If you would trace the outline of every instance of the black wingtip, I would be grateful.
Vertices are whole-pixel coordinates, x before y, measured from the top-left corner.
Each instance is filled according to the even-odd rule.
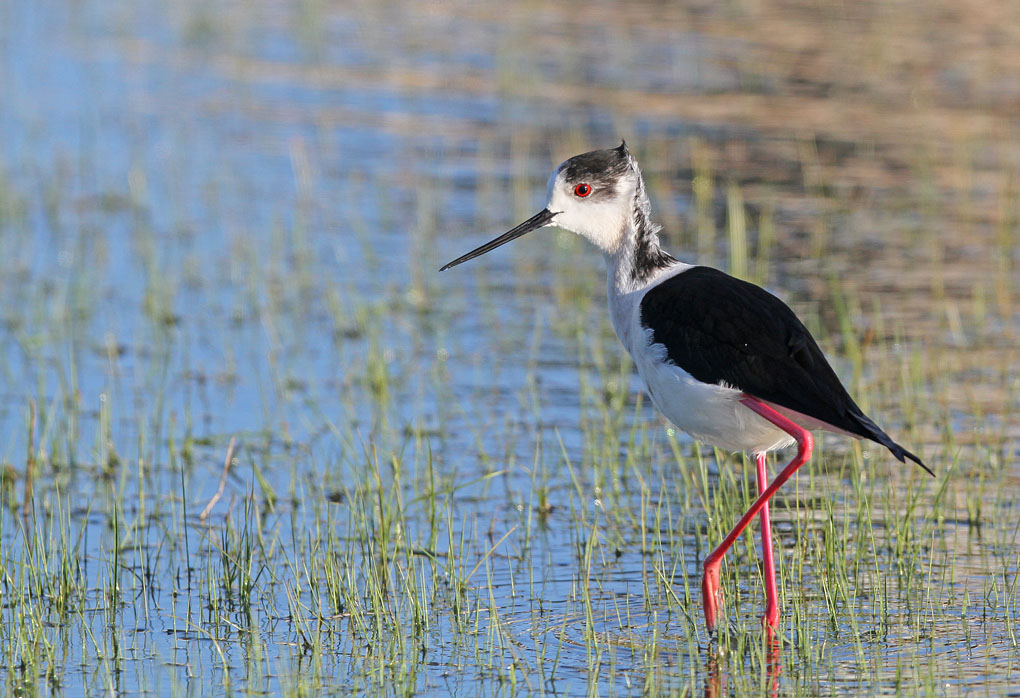
[[[905,463],[906,459],[910,459],[922,468],[932,477],[936,477],[935,473],[917,456],[892,440],[883,430],[862,412],[853,415],[855,420],[863,429],[857,433],[884,446],[901,462]]]
[[[906,462],[905,459],[909,459],[913,461],[928,473],[931,477],[936,477],[934,471],[925,464],[919,457],[903,448],[895,443],[896,449],[890,449],[897,458],[902,462]]]

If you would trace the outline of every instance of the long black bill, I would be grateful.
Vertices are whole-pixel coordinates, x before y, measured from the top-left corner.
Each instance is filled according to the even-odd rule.
[[[544,208],[542,211],[516,227],[493,240],[448,263],[441,268],[440,272],[482,255],[513,240],[550,223],[556,214]]]

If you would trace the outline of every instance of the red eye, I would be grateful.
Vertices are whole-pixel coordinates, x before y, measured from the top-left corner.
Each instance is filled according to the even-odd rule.
[[[574,192],[576,196],[581,197],[586,197],[592,192],[592,188],[589,184],[585,183],[581,183],[575,186]]]

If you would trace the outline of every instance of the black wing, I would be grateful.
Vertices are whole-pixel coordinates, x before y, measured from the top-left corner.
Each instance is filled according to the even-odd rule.
[[[897,444],[862,411],[846,391],[808,330],[789,307],[779,299],[758,286],[735,278],[713,268],[697,266],[682,272],[650,290],[641,301],[641,323],[652,331],[654,341],[665,346],[670,360],[701,382],[712,384],[724,383],[750,395],[796,411],[885,446],[901,461],[908,457],[932,473],[917,456]]]

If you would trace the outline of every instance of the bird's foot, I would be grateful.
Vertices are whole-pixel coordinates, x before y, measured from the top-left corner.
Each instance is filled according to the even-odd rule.
[[[714,636],[716,628],[718,612],[718,591],[720,575],[720,561],[713,559],[711,555],[705,562],[702,587],[704,612],[707,631],[710,637]]]
[[[770,633],[778,629],[779,613],[778,604],[775,604],[768,602],[764,614],[761,618],[762,624]]]

